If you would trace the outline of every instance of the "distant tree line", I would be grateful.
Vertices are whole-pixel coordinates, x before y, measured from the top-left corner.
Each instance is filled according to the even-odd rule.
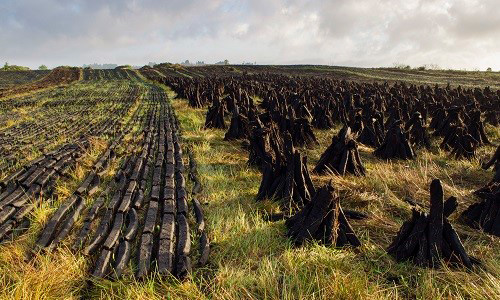
[[[210,65],[210,63],[205,63],[205,61],[198,61],[195,63],[190,62],[189,60],[186,60],[182,62],[181,61],[180,65],[185,66],[203,65]],[[227,59],[225,60],[214,63],[216,65],[228,65],[229,63],[229,61]]]
[[[186,61],[180,63],[180,65],[186,66],[201,65],[205,65],[205,62],[203,61],[197,61],[196,63],[192,63],[188,60],[184,60]]]
[[[226,58],[224,61],[220,61],[214,64],[217,65],[228,65],[229,63],[229,62]]]
[[[4,65],[1,69],[0,67],[0,70],[5,71],[22,71],[31,70],[29,69],[31,68],[22,66],[14,65],[9,65],[8,61],[7,63],[6,61]]]
[[[32,70],[28,67],[16,65],[11,65],[7,62],[5,62],[3,67],[0,68],[0,71],[25,71]],[[49,69],[45,64],[44,66],[43,64],[38,67],[38,70],[49,70]]]
[[[84,64],[83,66],[84,68],[101,69],[113,69],[119,66],[116,64],[100,64],[94,63],[92,64]]]
[[[420,71],[429,70],[443,70],[441,67],[435,64],[428,64],[416,67],[411,67],[410,65],[399,63],[394,63],[392,67],[396,69],[407,70],[416,70]],[[492,72],[492,67],[488,67],[485,72]],[[478,69],[474,69],[470,71],[481,71]],[[462,69],[462,71],[467,71],[466,69]]]

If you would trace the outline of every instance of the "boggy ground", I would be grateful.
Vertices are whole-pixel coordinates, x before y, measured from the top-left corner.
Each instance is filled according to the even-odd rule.
[[[209,75],[225,76],[230,75],[239,75],[243,73],[265,73],[284,74],[292,76],[315,76],[328,77],[343,80],[370,82],[376,81],[393,83],[403,81],[409,84],[422,84],[446,86],[448,83],[452,86],[473,87],[479,87],[483,88],[487,86],[497,90],[500,88],[500,72],[493,72],[457,70],[408,69],[396,68],[367,68],[317,65],[232,65],[224,66],[218,65],[196,66],[186,66],[166,64],[156,65],[154,71],[159,71],[165,75],[187,77],[203,77]]]
[[[373,156],[371,148],[360,146],[360,152],[367,171],[367,177],[313,176],[314,184],[319,185],[331,180],[342,196],[341,202],[344,208],[351,208],[367,213],[370,217],[363,221],[353,221],[352,224],[363,245],[359,251],[332,248],[312,243],[296,249],[285,236],[284,221],[268,222],[264,216],[280,211],[277,205],[269,201],[258,203],[254,200],[261,178],[259,171],[246,165],[248,153],[242,150],[240,143],[223,141],[224,130],[203,130],[205,110],[189,108],[184,100],[178,99],[173,102],[182,125],[184,139],[192,145],[199,164],[199,169],[204,190],[203,196],[210,237],[213,243],[210,266],[194,273],[193,279],[199,291],[209,298],[222,299],[363,299],[410,298],[429,299],[454,298],[491,299],[500,297],[500,268],[499,239],[472,229],[459,223],[458,214],[477,200],[471,193],[492,179],[492,172],[481,170],[479,161],[494,152],[494,146],[482,147],[478,152],[478,158],[472,161],[451,159],[449,154],[438,149],[437,141],[433,140],[432,151],[420,150],[415,161],[383,161]],[[444,184],[445,196],[458,196],[459,207],[450,219],[456,228],[468,252],[482,261],[483,267],[472,271],[445,267],[435,270],[417,267],[410,263],[396,263],[385,250],[403,222],[411,216],[411,207],[404,199],[412,199],[428,211],[429,205],[429,183],[434,178],[440,178]],[[315,131],[321,146],[301,150],[308,155],[309,170],[313,167],[340,127],[331,130]],[[500,129],[488,126],[487,131],[494,144],[500,143]]]
[[[198,162],[198,169],[203,188],[200,200],[203,204],[209,237],[212,244],[209,265],[196,269],[183,283],[170,276],[153,275],[141,281],[129,274],[119,281],[94,280],[88,285],[90,262],[84,257],[69,250],[72,237],[52,252],[40,254],[32,260],[26,260],[26,255],[32,247],[41,229],[61,202],[81,183],[107,145],[106,137],[92,138],[90,147],[72,169],[70,177],[55,183],[58,199],[40,202],[30,216],[31,228],[16,240],[0,245],[0,299],[77,299],[81,298],[132,299],[364,299],[408,298],[433,299],[451,298],[500,299],[500,240],[460,224],[458,220],[459,213],[476,200],[471,193],[491,179],[492,172],[479,169],[479,161],[494,152],[493,145],[480,148],[477,159],[470,161],[453,159],[445,152],[439,150],[435,139],[431,151],[419,150],[415,161],[383,161],[374,157],[371,148],[360,146],[361,156],[367,170],[367,177],[312,176],[314,183],[318,186],[331,180],[341,195],[342,206],[368,213],[369,219],[362,221],[353,221],[352,225],[364,245],[359,249],[337,249],[312,243],[295,248],[286,236],[284,221],[273,222],[267,221],[267,214],[279,212],[278,206],[271,201],[255,202],[261,178],[259,170],[247,166],[248,153],[241,148],[241,142],[223,142],[224,130],[203,129],[206,110],[189,108],[185,99],[176,99],[171,102],[180,123],[184,145],[190,145]],[[384,251],[403,222],[410,217],[411,206],[403,199],[410,198],[428,210],[428,189],[431,178],[440,178],[444,184],[445,196],[458,196],[459,207],[450,219],[456,228],[468,252],[482,261],[483,266],[472,271],[459,268],[424,269],[409,263],[397,263]],[[300,149],[308,158],[309,170],[313,167],[340,127],[316,132],[320,145],[310,149]],[[130,146],[136,144],[137,137],[129,133],[117,151],[118,155],[103,178],[104,182],[110,181],[119,167],[122,158],[130,152]],[[488,134],[494,144],[500,143],[500,129],[487,126]],[[87,92],[79,82],[64,91],[72,91],[71,96]],[[137,110],[142,96],[123,117],[122,125]],[[86,86],[90,89],[106,88],[101,81]],[[91,74],[90,79],[102,79],[106,72]],[[6,120],[4,129],[16,125]],[[198,248],[197,239],[193,239],[193,250]],[[176,95],[164,87],[171,99]],[[141,129],[137,126],[133,126],[132,133]],[[96,197],[85,199],[90,204]],[[51,94],[50,99],[58,98]]]

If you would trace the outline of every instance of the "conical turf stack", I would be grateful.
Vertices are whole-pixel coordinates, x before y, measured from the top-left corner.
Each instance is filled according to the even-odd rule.
[[[393,123],[389,129],[387,133],[384,141],[382,144],[374,153],[377,157],[384,159],[398,158],[401,159],[412,159],[416,156],[413,149],[408,140],[407,136],[402,127],[402,122],[399,120]]]
[[[395,258],[397,262],[411,261],[420,266],[425,266],[438,267],[441,259],[451,262],[461,264],[468,268],[472,268],[472,260],[467,254],[456,231],[447,219],[458,205],[455,197],[450,197],[445,203],[443,200],[443,189],[439,179],[434,179],[430,186],[430,213],[419,212],[414,208],[412,218],[404,223],[393,241],[387,250],[389,254]]]
[[[284,139],[284,149],[282,150],[275,146],[276,160],[274,163],[266,163],[263,172],[262,179],[257,198],[257,200],[269,199],[273,198],[283,202],[284,207],[291,210],[299,208],[310,201],[315,192],[307,167],[307,159],[301,155],[299,151],[294,150],[292,140],[290,135],[286,133]]]
[[[358,151],[358,147],[350,128],[345,126],[340,131],[338,135],[333,137],[331,144],[321,156],[313,172],[320,173],[328,173],[328,172],[340,175],[344,175],[347,173],[358,176],[365,175],[365,169],[362,164]]]
[[[293,240],[296,245],[301,245],[307,240],[315,240],[326,245],[331,245],[339,247],[349,245],[353,247],[359,247],[361,243],[354,232],[347,219],[340,205],[340,200],[331,183],[330,183],[318,189],[312,200],[300,211],[285,222],[287,229],[287,235]]]

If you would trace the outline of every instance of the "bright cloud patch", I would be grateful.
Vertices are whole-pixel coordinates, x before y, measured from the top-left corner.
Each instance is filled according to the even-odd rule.
[[[149,0],[140,1],[126,0],[101,1],[95,0],[7,0],[0,2],[0,60],[35,67],[42,63],[49,65],[79,65],[92,62],[142,65],[150,61],[180,62],[184,60],[214,62],[226,59],[234,63],[249,61],[265,64],[287,64],[300,63],[346,65],[371,67],[390,66],[397,62],[413,65],[435,64],[444,68],[493,69],[500,70],[500,16],[497,12],[498,0],[471,1],[467,0],[360,0],[356,1],[342,0],[245,0],[227,1],[175,0],[171,1]]]

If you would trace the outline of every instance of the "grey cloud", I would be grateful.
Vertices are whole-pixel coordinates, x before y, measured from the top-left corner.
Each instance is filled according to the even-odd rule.
[[[465,68],[500,68],[500,14],[496,13],[498,0],[469,1],[463,0],[356,0],[253,0],[220,0],[212,1],[190,0],[110,0],[2,0],[0,4],[0,60],[36,66],[42,63],[53,65],[104,62],[142,64],[153,61],[203,60],[213,62],[226,58],[233,62],[254,61],[261,63],[318,63],[363,66],[388,66],[395,62],[402,62],[414,65],[434,63],[444,67]]]

